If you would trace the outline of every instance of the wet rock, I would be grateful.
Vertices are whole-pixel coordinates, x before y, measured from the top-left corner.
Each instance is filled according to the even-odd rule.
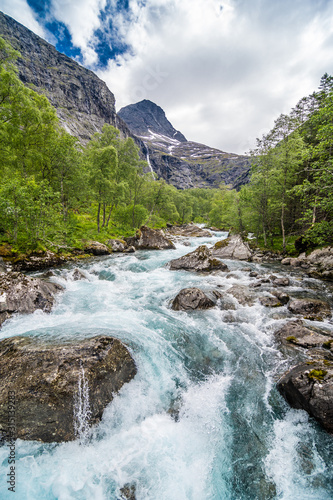
[[[281,264],[286,265],[290,265],[291,258],[290,257],[286,257],[288,258],[285,258],[281,260]]]
[[[106,245],[96,241],[91,241],[86,244],[86,245],[84,249],[86,253],[91,254],[97,256],[105,255],[109,255],[110,254],[110,250]]]
[[[326,360],[318,360],[298,365],[283,375],[277,383],[277,387],[279,391],[286,400],[293,408],[300,409],[304,409],[322,425],[324,429],[333,434],[333,363]]]
[[[288,277],[278,277],[274,275],[270,275],[270,280],[273,282],[274,286],[288,286],[290,285],[290,281]]]
[[[215,306],[215,302],[213,302],[202,290],[192,287],[194,288],[187,288],[180,291],[175,298],[172,303],[172,310],[199,310],[211,308]]]
[[[303,298],[305,299],[294,299],[289,302],[288,307],[289,311],[294,314],[301,315],[306,319],[321,321],[323,319],[331,316],[331,313],[329,304],[321,300],[317,299]]]
[[[282,305],[282,304],[278,298],[274,296],[263,296],[259,298],[260,303],[264,306],[267,307],[281,307]]]
[[[193,224],[188,224],[186,225],[178,226],[174,226],[168,229],[168,233],[171,235],[175,236],[188,237],[212,237],[212,235],[209,230],[203,229]]]
[[[237,274],[233,273],[230,273],[226,275],[226,278],[229,279],[240,279],[240,278]]]
[[[134,246],[130,246],[124,250],[124,253],[134,253],[136,250]]]
[[[156,230],[149,228],[146,226],[142,226],[136,233],[134,237],[125,238],[126,243],[130,246],[136,247],[134,249],[156,250],[171,249],[175,249],[175,246],[170,239],[167,238],[162,230]]]
[[[240,235],[234,235],[224,240],[222,240],[216,243],[213,248],[212,251],[214,257],[223,258],[227,258],[241,260],[248,260],[252,256],[252,252],[248,244],[244,241]]]
[[[87,279],[87,277],[80,269],[76,268],[73,272],[73,280],[75,281],[80,280]]]
[[[5,273],[6,271],[6,265],[2,257],[0,257],[0,273]]]
[[[251,306],[255,304],[256,299],[255,295],[251,292],[247,286],[241,285],[234,285],[226,291],[228,292],[226,293],[230,294],[237,299],[238,302],[242,305],[247,305]]]
[[[182,270],[201,272],[209,272],[217,270],[226,271],[230,270],[224,263],[217,259],[213,258],[212,253],[206,245],[202,245],[192,252],[182,257],[170,261],[170,270]]]
[[[118,339],[103,336],[99,336],[72,344],[58,344],[42,343],[39,338],[19,337],[11,337],[0,342],[0,375],[2,382],[0,388],[0,431],[6,429],[8,422],[8,391],[15,391],[16,407],[16,423],[17,437],[26,440],[37,440],[45,442],[59,442],[73,440],[76,436],[75,405],[78,401],[79,380],[83,391],[85,382],[89,389],[89,412],[86,416],[88,426],[101,420],[104,409],[112,400],[123,384],[130,381],[136,374],[136,366],[128,350]]]
[[[29,272],[42,270],[51,267],[56,267],[61,265],[65,263],[67,259],[50,251],[46,251],[38,254],[32,254],[27,257],[14,260],[12,264],[14,271],[25,271]]]
[[[271,290],[271,292],[270,293],[276,297],[282,305],[285,305],[289,302],[290,298],[288,294],[283,291],[275,290]]]
[[[127,249],[128,245],[127,244],[124,240],[118,239],[109,239],[107,242],[108,248],[109,246],[112,250],[112,252],[123,252]]]
[[[20,273],[13,272],[0,275],[0,325],[14,313],[19,313],[26,314],[33,313],[35,310],[40,309],[46,312],[50,312],[55,300],[54,294],[64,289],[60,285],[45,281],[39,278],[28,277]]]
[[[258,275],[259,274],[255,271],[251,271],[249,274],[250,277],[257,277]]]
[[[284,344],[288,345],[292,344],[304,348],[325,347],[330,349],[331,340],[333,341],[333,332],[331,337],[330,335],[323,331],[318,331],[318,329],[313,329],[307,326],[301,321],[290,321],[275,333],[276,338]]]
[[[135,485],[127,484],[125,485],[120,490],[121,496],[121,500],[136,500],[136,489]]]
[[[251,272],[252,270],[252,268],[250,267],[246,267],[242,268],[242,271],[245,272]]]

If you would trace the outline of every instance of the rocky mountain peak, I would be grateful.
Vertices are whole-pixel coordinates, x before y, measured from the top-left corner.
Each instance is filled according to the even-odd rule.
[[[166,117],[164,110],[162,108],[151,101],[146,99],[136,103],[124,107],[118,112],[118,116],[125,122],[133,133],[141,137],[149,137],[154,133],[165,136],[180,142],[187,142],[187,140],[183,134],[175,129]]]

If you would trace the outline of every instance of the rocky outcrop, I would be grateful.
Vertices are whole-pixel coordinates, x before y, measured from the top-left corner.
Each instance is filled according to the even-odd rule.
[[[205,229],[200,228],[200,227],[193,224],[184,224],[186,225],[168,227],[170,228],[167,229],[168,234],[172,235],[173,236],[178,236],[187,238],[190,237],[212,237],[212,236],[211,232]]]
[[[2,257],[0,257],[0,273],[5,273],[7,269],[6,265]]]
[[[0,275],[0,325],[14,313],[28,314],[40,309],[46,312],[50,312],[55,300],[55,294],[63,289],[60,285],[37,278],[28,277],[20,273],[13,272]]]
[[[290,405],[294,408],[305,410],[321,424],[328,432],[333,433],[333,363],[327,360],[319,360],[313,362],[303,363],[293,368],[282,376],[278,382],[277,387],[279,391]]]
[[[29,272],[42,270],[51,267],[57,267],[65,263],[68,259],[61,255],[56,254],[50,251],[45,251],[47,252],[33,253],[30,255],[23,258],[19,258],[12,261],[12,267],[14,271],[20,271]]]
[[[111,253],[109,248],[106,245],[96,241],[91,241],[86,244],[84,249],[86,253],[91,254],[97,256],[105,255],[109,255]]]
[[[8,425],[8,395],[10,390],[15,393],[16,426],[16,437],[27,440],[37,440],[45,442],[57,442],[73,440],[84,430],[101,419],[105,407],[113,400],[114,394],[118,392],[125,382],[129,382],[136,374],[136,366],[127,348],[117,339],[103,335],[72,344],[58,344],[42,343],[38,338],[20,337],[11,337],[0,342],[0,376],[2,381],[0,389],[0,428],[3,433]],[[79,405],[86,410],[79,416],[78,411]]]
[[[181,270],[201,272],[209,272],[217,270],[224,271],[228,271],[227,267],[224,263],[217,259],[213,258],[212,254],[206,245],[202,245],[195,250],[177,259],[171,260],[169,264],[170,270]]]
[[[252,252],[248,244],[244,241],[240,235],[234,235],[226,239],[218,242],[214,245],[212,252],[214,257],[221,258],[243,260],[248,260],[252,257]]]
[[[324,279],[329,281],[333,281],[333,247],[327,247],[322,249],[317,249],[312,252],[308,255],[304,253],[301,254],[296,258],[287,257],[281,261],[282,264],[287,265],[294,267],[300,267],[306,271],[312,277]]]
[[[294,299],[289,302],[288,307],[289,311],[296,315],[300,315],[306,319],[321,321],[325,318],[330,317],[331,315],[330,307],[328,303],[318,299],[303,298],[305,299]]]
[[[211,308],[215,306],[215,302],[210,299],[203,291],[198,288],[187,288],[180,291],[175,298],[172,303],[172,310],[199,310]]]
[[[119,239],[109,239],[107,242],[108,247],[112,249],[112,252],[124,252],[128,247],[127,243],[123,240]]]
[[[128,246],[132,246],[136,249],[145,250],[154,250],[175,249],[175,246],[170,239],[167,238],[162,230],[155,230],[150,228],[146,226],[142,226],[136,233],[135,237],[124,238]]]
[[[276,338],[285,345],[293,345],[307,349],[321,347],[329,350],[333,345],[333,332],[330,336],[328,332],[318,330],[305,325],[303,321],[290,321],[281,328],[275,333]]]

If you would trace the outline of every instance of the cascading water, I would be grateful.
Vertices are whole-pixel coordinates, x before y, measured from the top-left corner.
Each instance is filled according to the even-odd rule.
[[[89,399],[89,388],[88,381],[86,378],[84,369],[81,365],[80,369],[78,381],[78,388],[77,392],[74,397],[73,414],[73,419],[75,435],[84,443],[87,439],[90,431],[89,423],[91,415]]]
[[[134,486],[137,500],[244,500],[252,499],[328,500],[333,498],[333,474],[332,469],[333,437],[326,433],[303,411],[290,409],[275,388],[276,379],[292,364],[292,359],[278,348],[273,333],[289,314],[286,307],[279,308],[279,313],[256,302],[254,306],[240,306],[235,300],[228,312],[219,307],[191,313],[171,310],[170,302],[183,287],[197,286],[205,291],[226,289],[233,284],[250,284],[253,279],[241,270],[249,263],[226,261],[232,274],[227,280],[225,272],[206,275],[170,270],[164,265],[172,259],[188,253],[192,249],[179,243],[174,251],[144,251],[98,258],[81,266],[88,280],[72,281],[73,268],[55,270],[54,280],[66,287],[51,315],[37,312],[29,316],[16,316],[6,323],[1,331],[1,338],[17,335],[28,335],[64,341],[103,334],[117,337],[129,347],[139,371],[132,381],[124,386],[104,412],[102,422],[93,429],[88,440],[57,444],[17,441],[17,498],[32,500],[118,500],[125,485]],[[319,281],[303,278],[294,271],[290,290],[297,295],[307,287],[316,287],[316,293],[329,295],[329,290]],[[12,498],[6,487],[8,449],[0,447],[0,498]],[[83,372],[81,372],[79,414],[86,423],[88,395]],[[282,267],[250,264],[254,271],[286,273]],[[210,245],[225,235],[217,234],[212,238],[195,238],[191,240],[192,248],[204,243]],[[82,424],[81,431],[85,435],[86,424]]]

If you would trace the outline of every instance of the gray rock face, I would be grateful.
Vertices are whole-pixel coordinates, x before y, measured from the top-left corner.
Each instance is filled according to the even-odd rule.
[[[5,273],[6,271],[6,265],[2,257],[0,257],[0,273]]]
[[[331,336],[324,331],[320,332],[304,325],[303,321],[291,321],[286,324],[280,329],[275,333],[276,338],[281,342],[286,345],[295,345],[306,349],[318,347],[330,348],[331,340],[333,344],[333,332]]]
[[[234,235],[224,240],[220,241],[215,244],[212,252],[214,257],[231,259],[244,260],[248,260],[252,256],[252,252],[249,247],[247,243],[243,241],[242,237],[239,235]]]
[[[37,338],[14,337],[0,341],[0,375],[2,382],[0,389],[0,429],[3,433],[8,424],[8,391],[15,391],[17,437],[26,440],[37,440],[45,442],[57,442],[73,440],[76,436],[75,405],[78,401],[79,381],[83,389],[87,383],[89,400],[89,412],[86,416],[88,426],[97,422],[101,419],[104,409],[112,400],[115,393],[119,391],[123,384],[130,381],[136,374],[136,366],[127,348],[117,339],[103,336],[99,336],[73,344],[52,345],[40,342]]]
[[[215,303],[201,290],[197,288],[187,288],[180,291],[175,298],[172,303],[172,309],[177,310],[187,310],[206,309],[214,307]]]
[[[135,236],[127,238],[125,240],[128,246],[134,246],[135,249],[156,250],[171,249],[175,249],[175,245],[167,238],[162,230],[154,230],[143,225],[137,232]]]
[[[318,361],[301,364],[293,368],[282,376],[278,382],[277,387],[279,391],[290,405],[294,408],[305,410],[321,424],[328,432],[333,433],[333,363],[329,361],[326,360],[322,361]]]
[[[107,255],[111,254],[109,249],[106,245],[96,241],[91,241],[86,244],[85,249],[84,247],[85,252],[96,256],[103,255]]]
[[[35,310],[40,309],[46,312],[50,312],[55,300],[54,294],[64,289],[60,285],[42,280],[38,278],[31,278],[19,273],[8,273],[0,276],[0,325],[14,313],[20,313],[24,314],[33,313]]]
[[[162,108],[150,101],[145,99],[135,104],[132,104],[122,108],[117,114],[121,117],[133,133],[139,136],[144,136],[149,130],[158,134],[166,136],[174,140],[182,142],[187,142],[186,138],[179,131],[175,130],[171,123],[168,121]]]
[[[293,314],[302,315],[305,319],[318,320],[323,320],[323,319],[331,316],[331,313],[329,304],[321,300],[317,299],[293,299],[288,303],[288,308]]]
[[[212,254],[206,245],[202,245],[192,252],[182,257],[170,261],[169,265],[170,270],[182,270],[201,272],[209,272],[217,270],[228,271],[227,266],[222,262],[217,259],[213,258]]]
[[[82,67],[72,59],[58,52],[54,47],[8,16],[0,12],[0,28],[2,36],[8,40],[22,54],[23,58],[18,60],[19,78],[26,84],[33,85],[36,91],[45,93],[56,110],[61,123],[67,131],[76,136],[83,142],[87,142],[96,131],[101,131],[103,124],[107,123],[116,126],[122,130],[125,135],[131,134],[124,122],[117,116],[115,108],[115,98],[104,82],[99,79],[93,72]]]
[[[127,244],[124,240],[116,239],[110,239],[107,241],[107,245],[112,249],[112,252],[123,252],[127,249],[128,245]]]

